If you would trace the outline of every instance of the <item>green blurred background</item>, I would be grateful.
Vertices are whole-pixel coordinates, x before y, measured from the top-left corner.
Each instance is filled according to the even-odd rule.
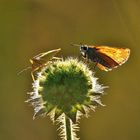
[[[104,72],[97,69],[96,75],[99,79],[99,82],[110,87],[110,88],[106,90],[107,95],[103,96],[103,103],[107,105],[106,107],[99,107],[94,114],[92,111],[89,118],[82,118],[80,122],[80,132],[78,133],[82,140],[140,140],[140,90],[138,78],[140,78],[140,15],[140,0],[12,0],[1,0],[0,5],[0,83],[0,140],[60,140],[55,127],[48,117],[41,119],[32,120],[33,113],[33,109],[24,102],[28,98],[26,93],[31,90],[31,80],[30,71],[26,71],[19,76],[16,74],[25,67],[30,65],[28,60],[38,53],[61,47],[62,49],[60,56],[79,56],[79,49],[70,47],[70,43],[81,43],[97,45],[107,45],[121,47],[127,47],[131,49],[131,55],[129,61],[124,65],[110,72]]]

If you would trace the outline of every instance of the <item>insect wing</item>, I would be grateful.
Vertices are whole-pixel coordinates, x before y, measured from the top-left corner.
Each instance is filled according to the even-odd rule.
[[[101,70],[108,71],[113,70],[110,68],[106,67],[99,63],[98,62],[97,67],[101,69]]]
[[[99,55],[99,59],[101,60],[98,60],[97,65],[100,69],[107,71],[112,70],[112,69],[117,67],[118,66],[120,65],[110,57],[105,54],[104,54],[100,52],[96,53]]]
[[[129,57],[130,53],[130,49],[126,48],[116,48],[105,46],[100,46],[95,48],[98,50],[96,51],[102,53],[113,59],[115,61],[120,65],[121,65],[127,61]]]
[[[107,67],[99,63],[96,65],[102,70],[103,70],[107,71],[112,70],[112,69],[117,67],[117,66],[121,65],[127,61],[129,57],[130,53],[130,49],[126,48],[119,48],[104,46],[99,46],[95,47],[96,49],[97,54],[99,54],[102,58],[103,59],[109,64],[109,67]],[[94,47],[92,46],[91,46],[92,48]]]

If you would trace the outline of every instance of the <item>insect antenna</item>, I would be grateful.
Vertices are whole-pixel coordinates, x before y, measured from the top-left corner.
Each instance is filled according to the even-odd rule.
[[[23,72],[27,70],[33,68],[29,66],[29,67],[24,68],[24,69],[17,73],[17,75],[19,75]]]
[[[76,44],[71,43],[70,45],[72,46],[79,47],[82,45]]]

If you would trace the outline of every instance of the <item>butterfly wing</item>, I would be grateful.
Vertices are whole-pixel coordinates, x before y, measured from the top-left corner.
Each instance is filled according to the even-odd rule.
[[[101,69],[107,71],[112,70],[112,69],[117,67],[119,64],[114,60],[110,57],[103,53],[99,52],[96,53],[100,56],[99,57],[98,59],[100,59],[96,62],[98,63],[97,66]]]
[[[109,68],[102,65],[103,64],[98,63],[97,66],[99,68],[102,70],[106,71],[110,71],[112,69],[109,69]]]
[[[109,67],[104,65],[100,63],[97,64],[98,67],[103,70],[108,71],[113,69],[114,68],[119,67],[117,66],[121,65],[127,61],[129,57],[130,53],[130,49],[126,48],[119,48],[104,46],[99,46],[95,47],[96,49],[96,51],[101,57],[109,66]]]
[[[124,63],[128,60],[130,53],[130,49],[126,48],[116,48],[105,46],[99,46],[95,48],[98,50],[96,51],[102,53],[108,56],[118,63],[120,65]]]

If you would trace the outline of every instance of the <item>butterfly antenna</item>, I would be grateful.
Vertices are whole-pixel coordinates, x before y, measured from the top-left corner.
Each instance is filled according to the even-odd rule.
[[[79,47],[82,45],[76,44],[71,43],[70,45],[72,46]]]
[[[33,67],[28,67],[24,69],[17,73],[17,75],[19,75],[23,72],[27,70],[32,68]]]

